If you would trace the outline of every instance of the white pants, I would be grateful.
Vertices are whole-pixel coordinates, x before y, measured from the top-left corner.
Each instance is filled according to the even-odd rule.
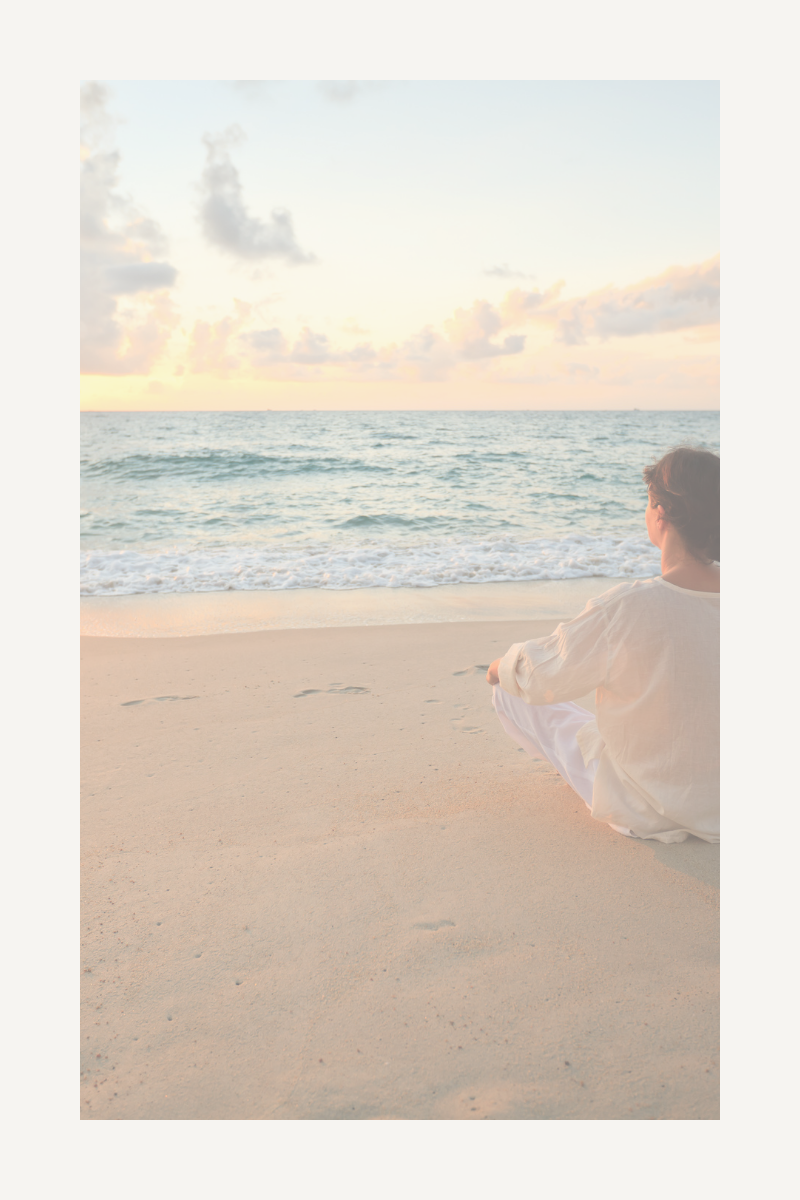
[[[591,713],[573,702],[565,702],[549,705],[530,705],[495,685],[492,690],[492,702],[503,729],[532,757],[550,762],[569,786],[579,794],[591,812],[594,781],[599,763],[597,758],[585,764],[577,740],[577,732],[593,718]],[[620,826],[610,825],[618,832],[630,837],[636,836],[630,829]]]

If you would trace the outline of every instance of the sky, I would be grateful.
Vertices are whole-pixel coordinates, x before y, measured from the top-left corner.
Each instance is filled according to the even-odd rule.
[[[717,409],[719,393],[719,90],[717,82],[434,82],[86,81],[81,89],[81,403],[84,410],[307,409]]]

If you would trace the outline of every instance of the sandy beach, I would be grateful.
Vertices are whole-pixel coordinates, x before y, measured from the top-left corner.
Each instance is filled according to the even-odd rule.
[[[545,635],[558,622],[551,618],[292,629],[177,637],[83,637],[82,1118],[98,1120],[431,1119],[593,1120],[718,1120],[718,847],[695,839],[674,846],[626,839],[591,818],[583,803],[546,763],[535,764],[505,736],[491,708],[484,667],[517,639]]]

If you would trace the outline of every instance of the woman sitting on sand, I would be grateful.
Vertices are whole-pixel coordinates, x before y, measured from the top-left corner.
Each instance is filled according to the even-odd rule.
[[[650,496],[645,518],[650,541],[661,549],[662,577],[617,585],[590,602],[575,619],[560,625],[551,636],[517,644],[488,668],[487,679],[493,686],[493,704],[504,729],[533,757],[547,759],[584,800],[594,816],[627,836],[679,843],[691,834],[708,842],[719,842],[719,457],[707,451],[679,446],[643,472]],[[596,688],[596,718],[571,701]]]

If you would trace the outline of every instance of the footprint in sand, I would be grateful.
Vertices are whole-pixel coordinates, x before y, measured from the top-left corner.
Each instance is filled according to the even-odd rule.
[[[313,694],[365,694],[369,693],[370,689],[358,686],[347,686],[335,684],[327,689],[305,689],[299,693],[295,694],[294,698],[299,698]]]
[[[121,703],[121,706],[132,706],[144,703],[163,701],[174,701],[189,700],[199,698],[199,696],[187,696],[168,695],[149,698],[139,699]]]
[[[461,710],[461,715],[457,716],[451,717],[451,723],[455,730],[464,733],[475,733],[484,732],[483,727],[467,726],[461,723],[464,721],[469,710],[469,706],[463,706],[455,705],[454,707]]]
[[[454,677],[455,676],[473,675],[479,673],[484,673],[489,669],[489,664],[479,664],[460,671],[453,672]]]
[[[436,931],[444,927],[455,927],[455,922],[448,920],[438,920],[440,921],[424,922],[415,923],[411,928],[429,931]]]

